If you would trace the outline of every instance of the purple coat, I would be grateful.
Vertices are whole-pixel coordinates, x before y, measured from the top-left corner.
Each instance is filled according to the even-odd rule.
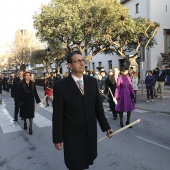
[[[135,95],[134,92],[134,90],[132,85],[131,80],[129,76],[124,76],[122,75],[118,78],[117,83],[115,94],[115,98],[117,98],[117,106],[116,104],[115,110],[123,112],[131,111],[135,109],[134,105],[134,101],[131,99],[130,94],[130,93],[134,93],[132,94]]]

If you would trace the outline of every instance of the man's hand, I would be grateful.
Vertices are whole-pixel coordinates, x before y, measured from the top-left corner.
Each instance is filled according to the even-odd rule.
[[[62,147],[63,143],[57,143],[55,144],[54,144],[56,149],[58,150],[62,150]]]
[[[111,130],[110,128],[107,132],[107,136],[110,138],[112,136],[110,136],[113,132],[112,128]]]

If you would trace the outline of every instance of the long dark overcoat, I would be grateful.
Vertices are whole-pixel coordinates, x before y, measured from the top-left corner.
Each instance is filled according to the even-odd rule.
[[[0,78],[0,94],[2,94],[2,88],[3,80],[4,79]]]
[[[19,85],[19,104],[20,104],[22,109],[21,110],[21,115],[19,115],[23,118],[32,118],[34,117],[35,107],[35,101],[36,99],[36,103],[40,103],[41,102],[36,89],[35,83],[32,81],[31,80],[29,84],[26,83],[24,79],[23,80]]]
[[[114,94],[115,96],[116,85],[116,81],[114,75],[112,75],[112,83],[109,78],[110,77],[107,78],[105,84],[106,84],[104,93],[107,94],[108,94],[108,98],[110,99],[109,102],[110,107],[111,111],[114,111],[115,109],[115,104],[113,100]],[[110,88],[111,91],[113,95],[113,98],[112,96],[108,88]]]
[[[13,83],[11,89],[11,96],[14,97],[14,101],[17,102],[19,101],[19,85],[22,80],[21,81],[19,77],[15,77],[17,78],[14,78]]]
[[[92,164],[94,160],[97,156],[97,123],[96,119],[97,119],[103,132],[110,129],[110,127],[105,116],[99,93],[96,79],[89,76],[83,76],[84,82],[84,95],[82,95],[71,75],[55,83],[53,91],[53,97],[54,95],[53,104],[53,143],[59,143],[64,142],[64,153],[65,163],[68,169],[80,170],[81,169],[86,169]]]

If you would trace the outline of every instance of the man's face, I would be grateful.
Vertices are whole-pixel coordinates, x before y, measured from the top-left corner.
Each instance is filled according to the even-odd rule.
[[[132,69],[129,69],[129,70],[130,75],[133,71]]]
[[[69,63],[68,66],[73,73],[82,73],[82,75],[85,70],[85,62],[83,56],[79,54],[75,54],[72,58],[72,63]]]
[[[160,70],[164,70],[164,66],[162,66],[161,65]]]
[[[23,72],[21,72],[23,71],[19,72],[19,77],[22,78],[23,78]]]
[[[101,76],[104,77],[106,76],[105,72],[101,72]]]

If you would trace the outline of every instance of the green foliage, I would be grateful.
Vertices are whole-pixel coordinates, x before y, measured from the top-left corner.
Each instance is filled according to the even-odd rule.
[[[146,41],[145,45],[148,46],[148,42],[150,47],[154,45],[153,36],[156,32],[158,25],[153,23],[146,19],[140,18],[133,19],[128,13],[128,9],[123,6],[115,0],[73,0],[53,0],[47,5],[43,5],[41,8],[41,12],[34,15],[34,26],[37,31],[37,35],[43,42],[47,42],[54,50],[59,47],[63,49],[67,52],[77,49],[82,52],[86,51],[89,61],[98,53],[103,52],[115,52],[124,57],[126,52],[134,50],[137,52],[141,44],[141,37],[144,37]]]

